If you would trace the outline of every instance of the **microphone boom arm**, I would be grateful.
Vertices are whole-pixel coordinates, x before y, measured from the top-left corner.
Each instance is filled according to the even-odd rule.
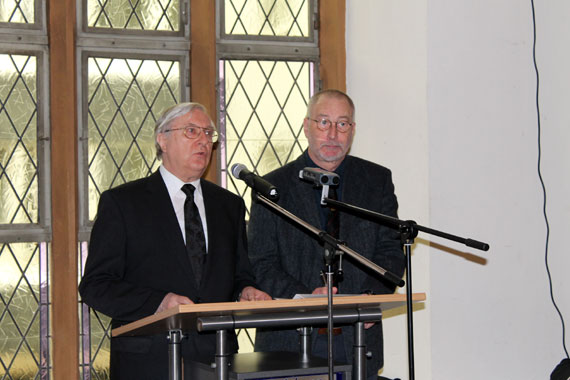
[[[412,239],[417,236],[417,232],[420,231],[437,236],[463,244],[470,247],[485,251],[489,251],[489,244],[468,238],[464,238],[416,224],[414,221],[406,221],[385,215],[329,198],[324,198],[325,204],[334,206],[338,208],[354,212],[363,215],[371,217],[377,221],[384,222],[398,228],[401,231],[409,233]]]

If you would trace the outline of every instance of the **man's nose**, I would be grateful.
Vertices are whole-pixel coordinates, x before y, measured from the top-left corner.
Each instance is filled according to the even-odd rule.
[[[197,139],[198,139],[199,142],[203,144],[207,144],[211,142],[209,138],[206,135],[206,134],[203,129],[200,129],[200,133]]]
[[[335,122],[331,122],[331,124],[327,132],[328,138],[333,140],[337,138],[338,132]]]

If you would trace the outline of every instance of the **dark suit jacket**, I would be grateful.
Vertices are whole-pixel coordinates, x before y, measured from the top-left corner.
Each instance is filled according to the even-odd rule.
[[[171,292],[188,297],[197,303],[234,301],[245,286],[256,286],[247,255],[247,244],[244,218],[245,207],[242,199],[226,190],[205,180],[201,180],[208,228],[208,251],[202,283],[199,289],[193,279],[191,265],[168,192],[161,175],[158,171],[149,177],[128,183],[105,192],[101,195],[97,217],[92,230],[84,275],[79,288],[83,301],[93,308],[111,317],[113,328],[153,314],[166,294]],[[111,338],[111,378],[134,379],[164,378],[168,377],[167,344],[165,334],[153,337]],[[185,359],[213,360],[215,351],[215,335],[193,333],[182,343],[182,354]],[[237,342],[234,335],[229,341],[230,348],[237,351]]]
[[[324,269],[323,248],[312,234],[299,228],[284,218],[277,215],[260,202],[252,206],[248,232],[250,257],[260,288],[274,297],[290,298],[296,294],[306,294],[324,285],[319,272]],[[341,200],[347,203],[395,217],[397,213],[397,203],[390,171],[382,166],[348,155],[345,159]],[[399,237],[395,231],[368,220],[342,212],[340,216],[340,238],[351,248],[377,264],[399,276],[403,276],[405,261]],[[313,185],[299,179],[299,171],[308,165],[303,154],[298,159],[264,177],[279,189],[280,197],[278,204],[312,225],[321,228],[321,216]],[[376,294],[393,293],[394,287],[376,274],[371,273],[349,257],[343,259],[344,279],[340,284],[341,293],[356,294],[372,291]],[[266,331],[258,330],[254,347],[259,351],[298,351],[298,333],[291,330]],[[367,373],[371,374],[383,366],[381,323],[366,331],[366,342],[373,356],[368,362]],[[352,361],[353,328],[342,328],[348,358]]]

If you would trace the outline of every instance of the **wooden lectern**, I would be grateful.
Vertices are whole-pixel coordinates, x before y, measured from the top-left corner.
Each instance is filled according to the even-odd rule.
[[[171,380],[181,380],[180,342],[185,331],[216,331],[216,340],[215,375],[216,380],[228,380],[229,356],[226,344],[227,331],[233,329],[267,327],[288,327],[306,329],[316,325],[327,325],[327,297],[318,297],[293,300],[279,300],[248,302],[228,302],[203,304],[181,305],[112,330],[112,337],[149,335],[164,333],[169,341],[169,375]],[[333,300],[333,321],[335,325],[355,324],[354,358],[352,368],[352,379],[361,380],[366,379],[365,358],[366,348],[364,336],[364,322],[380,321],[384,310],[404,305],[406,301],[406,294],[393,294],[389,295],[377,295],[335,296]],[[308,351],[310,334],[301,334],[301,364],[310,360]],[[412,301],[417,302],[426,300],[425,293],[412,294]]]

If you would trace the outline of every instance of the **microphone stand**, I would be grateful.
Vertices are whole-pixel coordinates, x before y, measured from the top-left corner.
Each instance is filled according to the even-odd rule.
[[[332,338],[333,330],[332,307],[333,298],[332,295],[333,271],[334,256],[337,250],[345,253],[362,264],[380,274],[386,279],[397,286],[404,286],[404,281],[392,273],[379,266],[348,247],[342,242],[325,232],[311,225],[257,192],[253,191],[254,199],[260,201],[298,225],[305,228],[319,238],[324,244],[324,255],[326,267],[326,273],[328,308],[327,306],[328,316],[327,326],[328,344],[328,360],[329,380],[333,379],[334,370],[333,365],[333,343]],[[365,368],[360,368],[354,380],[365,380]]]
[[[414,380],[414,374],[415,370],[414,365],[413,328],[412,289],[411,260],[411,248],[418,233],[420,231],[464,244],[470,247],[485,251],[489,250],[489,244],[468,238],[464,238],[440,231],[419,225],[415,221],[409,220],[405,221],[352,205],[336,200],[325,197],[322,202],[329,207],[333,206],[340,209],[368,217],[377,222],[390,225],[390,227],[399,230],[404,249],[404,253],[406,257],[406,304],[407,312],[408,344],[409,372],[409,380]]]

